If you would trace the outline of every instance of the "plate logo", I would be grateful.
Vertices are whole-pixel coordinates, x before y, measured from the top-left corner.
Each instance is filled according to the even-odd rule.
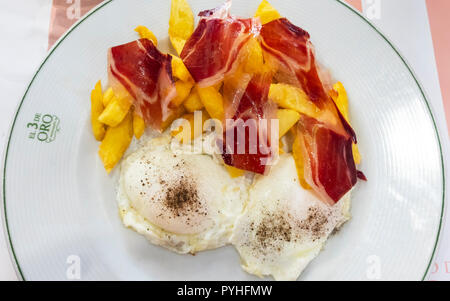
[[[36,113],[32,122],[28,123],[26,126],[29,131],[28,138],[34,140],[41,142],[49,143],[53,142],[56,138],[57,133],[60,131],[60,119],[56,115],[48,114]]]

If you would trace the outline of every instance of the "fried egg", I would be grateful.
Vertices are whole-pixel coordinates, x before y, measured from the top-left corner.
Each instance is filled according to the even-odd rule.
[[[320,201],[313,193],[302,188],[299,184],[295,163],[291,154],[282,154],[268,175],[255,177],[251,185],[246,177],[231,178],[221,163],[214,159],[211,149],[206,148],[200,153],[188,153],[181,144],[174,148],[169,136],[152,139],[129,155],[122,163],[117,197],[121,219],[124,225],[143,235],[152,243],[182,254],[217,248],[231,243],[237,250],[240,256],[242,268],[247,272],[261,277],[272,276],[277,280],[296,280],[305,268],[320,252],[330,234],[350,218],[350,192],[332,207]],[[210,138],[201,138],[207,145],[211,144]]]
[[[304,189],[299,184],[295,164],[292,155],[286,154],[280,156],[279,162],[273,167],[267,176],[258,176],[249,191],[249,200],[242,214],[237,220],[231,241],[240,254],[242,268],[247,272],[261,277],[271,275],[277,280],[295,280],[311,260],[316,257],[324,245],[328,237],[336,227],[341,225],[350,218],[349,214],[350,198],[348,194],[332,207],[325,204],[310,192]]]
[[[222,165],[207,154],[195,154],[171,151],[169,138],[155,138],[148,143],[131,154],[122,162],[118,193],[119,212],[124,225],[143,235],[151,242],[179,253],[195,253],[199,251],[216,248],[228,244],[237,216],[242,213],[244,203],[248,197],[247,185],[244,177],[232,179]]]

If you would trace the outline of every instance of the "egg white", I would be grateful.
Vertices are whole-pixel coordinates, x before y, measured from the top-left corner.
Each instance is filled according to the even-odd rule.
[[[343,197],[335,206],[331,207],[318,200],[316,196],[299,185],[295,164],[291,155],[283,154],[267,176],[258,176],[249,191],[249,201],[244,210],[243,214],[238,218],[231,239],[232,243],[240,254],[242,268],[247,272],[261,277],[271,275],[277,280],[295,280],[311,260],[317,256],[332,231],[350,218],[349,212],[350,202],[349,194]]]
[[[281,155],[277,163],[271,169],[268,175],[254,177],[252,185],[247,177],[231,178],[222,164],[214,158],[212,148],[214,137],[206,136],[200,138],[203,142],[203,149],[196,153],[189,153],[185,145],[179,144],[167,135],[157,138],[150,138],[131,153],[122,163],[117,197],[120,216],[124,225],[144,236],[152,243],[182,254],[217,248],[231,243],[240,255],[242,268],[249,273],[259,276],[272,276],[277,280],[296,280],[306,266],[318,255],[332,231],[338,228],[350,218],[350,192],[337,203],[332,208],[320,201],[313,193],[302,188],[299,184],[295,163],[291,154]],[[165,187],[160,181],[177,183],[182,175],[195,181],[198,194],[199,213],[192,210],[179,216],[174,215],[163,201]]]
[[[122,163],[117,197],[120,215],[124,225],[143,235],[152,243],[179,253],[195,253],[199,251],[216,248],[228,244],[234,225],[237,216],[242,213],[244,203],[247,199],[247,182],[244,177],[232,179],[222,165],[214,160],[212,156],[204,154],[190,154],[170,149],[170,138],[164,137],[154,139],[128,156]],[[168,189],[180,189],[191,185],[195,186],[197,200],[191,207],[178,211],[170,206],[167,200]]]

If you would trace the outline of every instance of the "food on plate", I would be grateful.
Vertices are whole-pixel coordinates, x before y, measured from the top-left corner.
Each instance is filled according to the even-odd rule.
[[[204,108],[204,106],[200,98],[198,91],[196,89],[192,89],[190,94],[187,98],[183,104],[187,111],[192,113],[193,112],[198,111]]]
[[[133,119],[130,111],[121,122],[117,126],[113,127],[108,127],[105,135],[100,145],[99,151],[99,155],[103,163],[105,168],[108,173],[112,170],[122,157],[130,144],[133,137]]]
[[[169,147],[167,137],[151,139],[148,144],[126,158],[122,164],[118,195],[119,211],[124,224],[143,235],[153,243],[162,246],[179,253],[195,253],[204,250],[216,248],[228,244],[236,217],[241,213],[247,192],[245,179],[232,179],[223,167],[207,154],[182,154],[174,153]]]
[[[183,62],[180,58],[176,56],[172,56],[172,73],[174,77],[179,79],[185,82],[193,82],[193,80],[189,72]]]
[[[234,178],[238,178],[239,177],[244,176],[245,172],[244,170],[233,167],[234,166],[225,165],[226,168],[230,176],[230,177]]]
[[[259,17],[261,21],[261,24],[265,24],[271,21],[281,18],[281,16],[278,12],[267,0],[263,0],[258,7],[258,8],[255,14],[255,17]]]
[[[173,0],[171,3],[171,10],[169,22],[169,37],[172,44],[177,53],[181,54],[183,48],[186,41],[192,34],[194,30],[194,16],[190,7],[186,0]]]
[[[276,103],[279,107],[287,109],[294,110],[302,114],[310,116],[316,116],[319,110],[309,98],[301,88],[292,85],[280,83],[275,84],[271,84],[269,92],[269,98]]]
[[[279,136],[280,138],[284,136],[297,122],[300,118],[300,114],[297,112],[293,110],[287,109],[278,109],[277,112],[277,118],[279,121]]]
[[[146,123],[155,130],[162,130],[161,124],[169,118],[173,110],[170,106],[170,102],[177,96],[177,91],[171,70],[171,56],[166,54],[161,53],[151,41],[147,39],[141,39],[122,45],[113,47],[109,50],[108,57],[108,62],[109,82],[116,95],[120,95],[119,99],[131,100],[137,112],[141,114]]]
[[[177,108],[173,109],[166,119],[162,122],[160,127],[161,131],[164,131],[171,126],[172,123],[183,115],[186,111],[184,107],[184,106],[179,105]]]
[[[246,58],[245,66],[244,68],[245,72],[250,73],[257,73],[261,71],[264,67],[264,61],[263,52],[260,44],[256,38],[255,37],[251,37],[247,43],[246,43],[244,51],[245,51],[244,55]]]
[[[268,176],[258,176],[249,191],[249,199],[242,215],[237,219],[231,240],[241,256],[241,265],[245,271],[260,276],[272,275],[277,280],[296,280],[298,276],[307,265],[320,251],[331,232],[349,219],[349,208],[350,196],[346,195],[333,207],[328,206],[315,197],[311,191],[303,189],[298,184],[294,161],[290,153],[280,156],[280,161],[270,172]]]
[[[294,130],[294,140],[292,146],[292,154],[295,162],[297,173],[298,179],[301,186],[306,190],[311,190],[311,188],[305,179],[305,170],[304,161],[305,161],[302,148],[301,139],[297,134],[297,130]]]
[[[157,47],[157,39],[147,26],[139,26],[135,29],[141,39],[110,48],[108,52],[108,86],[103,94],[100,81],[91,93],[91,120],[94,137],[101,142],[99,155],[108,174],[121,160],[117,199],[123,224],[146,237],[152,243],[182,254],[198,252],[231,244],[238,250],[243,270],[260,277],[272,275],[276,280],[294,280],[319,253],[331,233],[343,225],[350,217],[351,192],[359,179],[366,180],[364,174],[356,168],[361,162],[355,132],[350,123],[348,95],[341,81],[333,84],[331,73],[320,66],[309,33],[282,16],[267,1],[263,0],[253,18],[241,18],[230,14],[231,0],[219,7],[199,12],[199,23],[194,25],[194,15],[186,0],[172,0],[169,24],[169,37],[176,53],[163,53]]]
[[[114,93],[111,87],[109,87],[105,92],[103,95],[102,102],[103,100],[103,106],[106,107],[110,102],[114,95]]]
[[[302,88],[308,97],[320,110],[316,116],[309,116],[302,114],[297,127],[297,134],[302,150],[305,179],[308,184],[323,201],[333,205],[355,185],[357,180],[357,170],[353,159],[352,148],[352,143],[356,141],[356,136],[354,131],[339,111],[326,89],[326,85],[322,81],[309,34],[286,19],[281,18],[262,25],[261,30],[262,46],[268,54],[269,59],[274,65],[280,78],[288,78]]]
[[[348,98],[347,93],[342,83],[338,82],[333,85],[333,90],[330,91],[330,94],[339,110],[340,111],[347,122],[350,122],[349,117],[349,109]],[[353,143],[352,148],[354,160],[356,164],[360,164],[361,160],[361,156],[359,152],[358,147],[356,143]]]
[[[126,98],[120,98],[113,96],[110,100],[108,104],[98,118],[100,122],[109,126],[114,127],[118,125],[125,117],[129,111],[131,106],[131,102]]]
[[[137,139],[140,139],[143,134],[145,130],[145,123],[144,119],[138,114],[139,113],[133,112],[133,130],[134,134]]]
[[[276,153],[273,146],[278,146],[278,139],[271,141],[270,123],[265,122],[266,128],[261,121],[267,121],[276,118],[276,107],[269,102],[268,96],[271,78],[271,73],[265,72],[261,74],[254,74],[248,82],[245,89],[240,88],[232,89],[231,96],[225,107],[227,119],[232,121],[232,125],[227,127],[223,136],[223,152],[222,157],[225,164],[234,167],[259,174],[265,174],[270,167],[274,159],[274,153]],[[251,121],[255,127],[256,137],[255,141],[251,142],[251,135],[245,135],[247,128],[241,124]],[[245,150],[240,152],[239,149],[242,144],[244,142]],[[244,141],[239,141],[240,136],[245,138]],[[243,77],[241,82],[246,81]],[[232,131],[234,135],[228,133]]]
[[[192,113],[185,114],[181,117],[184,123],[178,128],[171,131],[171,135],[179,140],[184,143],[190,143],[194,139],[200,136],[203,132],[203,127],[205,123],[210,117],[204,109],[200,114]],[[198,125],[195,124],[196,120],[196,115],[198,119]]]
[[[158,43],[156,36],[146,27],[141,25],[137,27],[136,26],[135,30],[139,35],[142,39],[147,39],[151,41],[156,47]]]
[[[199,87],[207,87],[212,86],[224,79],[225,75],[229,74],[234,71],[235,63],[241,50],[249,39],[257,32],[259,24],[257,20],[251,18],[245,19],[234,18],[227,13],[231,2],[226,2],[222,8],[199,12],[200,20],[195,30],[186,42],[180,56],[193,78]]]
[[[213,86],[202,88],[197,86],[196,90],[204,107],[211,117],[220,120],[224,119],[223,97],[221,93],[217,91],[217,89]]]
[[[180,80],[175,82],[176,91],[176,95],[171,101],[171,105],[172,105],[176,107],[180,106],[186,99],[188,97],[193,86],[193,82],[187,82]]]
[[[101,83],[102,82],[98,81],[91,93],[91,120],[92,130],[95,138],[99,141],[103,140],[105,133],[105,125],[101,123],[98,118],[104,110],[103,103],[103,99]]]

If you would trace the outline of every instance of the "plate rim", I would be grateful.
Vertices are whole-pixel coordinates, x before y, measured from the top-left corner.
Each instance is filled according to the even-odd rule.
[[[52,54],[71,32],[88,18],[105,6],[114,0],[106,0],[95,7],[71,26],[55,43],[48,52],[40,64],[26,88],[23,96],[16,109],[8,131],[7,140],[3,152],[2,168],[1,177],[2,188],[0,192],[2,200],[2,214],[3,234],[7,243],[9,253],[16,275],[20,280],[27,281],[24,275],[15,252],[9,226],[6,205],[6,170],[9,148],[14,128],[16,124],[17,118],[24,101],[35,79]],[[376,32],[382,37],[402,61],[413,78],[421,93],[429,114],[431,118],[439,147],[442,179],[442,198],[441,211],[439,220],[439,224],[433,249],[426,269],[422,277],[421,281],[425,280],[437,251],[441,237],[445,207],[446,187],[445,168],[441,135],[426,92],[417,77],[415,73],[405,58],[387,36],[376,26],[368,19],[358,11],[342,0],[328,0],[337,2],[348,9],[359,17],[371,27]]]

